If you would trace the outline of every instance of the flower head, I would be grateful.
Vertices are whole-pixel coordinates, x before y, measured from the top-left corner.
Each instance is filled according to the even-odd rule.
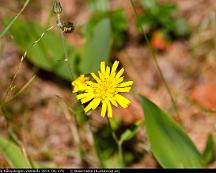
[[[122,93],[129,92],[134,81],[130,81],[124,82],[123,83],[124,77],[122,76],[124,71],[123,67],[119,72],[116,72],[119,62],[115,61],[111,69],[109,66],[105,66],[105,62],[101,62],[100,67],[100,71],[98,71],[98,77],[95,73],[91,73],[91,75],[95,81],[85,81],[85,86],[82,85],[82,89],[83,89],[81,93],[77,95],[77,99],[80,100],[82,104],[89,102],[87,106],[84,109],[85,112],[87,112],[91,110],[95,110],[101,103],[102,107],[101,112],[101,116],[103,117],[107,114],[109,118],[112,117],[112,108],[111,104],[117,107],[119,105],[124,108],[127,108],[130,103],[128,99],[118,93]]]
[[[89,78],[87,77],[84,76],[86,75],[80,75],[79,77],[72,82],[72,83],[73,88],[74,86],[73,93],[76,93],[80,91],[84,91],[86,88],[87,84],[86,83],[88,79],[89,81]]]

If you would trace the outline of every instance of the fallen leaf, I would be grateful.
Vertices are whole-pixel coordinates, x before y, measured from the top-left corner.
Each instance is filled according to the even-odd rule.
[[[195,88],[191,91],[190,90],[189,96],[192,100],[203,106],[208,109],[215,109],[216,107],[216,91],[215,93],[216,86],[216,82],[213,83],[204,85],[200,86],[199,86]]]

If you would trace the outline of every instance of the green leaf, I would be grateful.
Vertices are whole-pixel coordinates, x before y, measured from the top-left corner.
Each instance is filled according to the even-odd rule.
[[[154,9],[158,7],[158,5],[157,5],[155,0],[142,0],[141,3],[142,7],[145,9]]]
[[[84,30],[84,34],[87,35],[92,32],[95,26],[101,21],[106,18],[109,18],[112,32],[112,40],[113,42],[112,47],[116,49],[117,50],[121,48],[123,46],[126,39],[125,35],[126,29],[127,31],[128,24],[124,16],[124,10],[122,9],[116,9],[118,10],[108,11],[104,11],[98,12],[93,14],[85,26],[83,32]]]
[[[68,52],[69,60],[64,62],[65,56],[64,49],[62,43],[62,38],[58,35],[53,32],[49,31],[44,36],[34,47],[30,46],[37,40],[41,37],[42,33],[46,31],[46,29],[40,26],[35,23],[22,20],[17,20],[14,24],[9,30],[13,37],[16,43],[22,52],[23,54],[28,49],[27,57],[30,62],[39,67],[43,69],[54,73],[63,78],[67,80],[72,80],[72,75],[67,63],[69,63],[71,70],[72,68],[72,73],[75,73],[75,59],[76,53],[74,48],[70,45],[66,43],[66,48]],[[9,21],[7,17],[4,21],[6,25]]]
[[[209,134],[208,136],[208,140],[207,138],[205,149],[203,153],[203,159],[206,165],[207,164],[209,163],[213,160],[214,156],[214,151],[215,147],[214,143],[215,145],[214,140],[212,134]]]
[[[122,142],[129,140],[134,137],[139,130],[142,124],[142,121],[139,121],[134,124],[121,135],[120,139],[120,143],[124,143]]]
[[[136,24],[138,29],[141,28],[143,28],[145,32],[150,30],[152,26],[152,21],[151,17],[143,15],[144,16],[140,16],[138,17],[136,23],[138,24]]]
[[[110,16],[113,36],[113,43],[112,47],[117,51],[122,48],[125,44],[127,40],[127,36],[125,35],[127,32],[128,24],[125,18],[124,14],[124,10],[122,9],[118,9],[114,11],[113,10]]]
[[[4,154],[4,155],[7,159],[11,165],[12,167],[19,168],[31,168],[30,164],[29,163],[25,158],[23,155],[22,151],[21,150],[17,145],[10,141],[1,137],[0,138],[0,152]]]
[[[159,9],[161,9],[159,11],[159,15],[165,17],[170,17],[172,14],[173,13],[177,11],[177,6],[174,4],[167,4],[165,5],[161,5]]]
[[[177,19],[174,23],[175,25],[175,31],[177,36],[182,37],[186,36],[189,32],[189,27],[185,20],[182,18]]]
[[[86,1],[89,8],[92,12],[96,12],[100,11],[98,12],[104,11],[108,11],[109,5],[109,0],[88,0]]]
[[[88,73],[93,72],[98,70],[101,61],[106,61],[108,58],[111,50],[112,38],[112,32],[111,28],[110,19],[107,17],[97,23],[92,29],[92,31],[89,31],[86,37],[86,42],[84,46],[81,51],[81,60],[79,68],[80,72],[84,73]]]
[[[120,9],[116,10],[112,12],[110,18],[111,16],[111,23],[113,32],[118,33],[118,34],[121,33],[121,32],[126,30],[128,26],[127,22],[124,16],[123,9]]]
[[[147,133],[148,139],[151,145],[151,149],[155,157],[162,167],[167,168],[203,168],[203,162],[201,154],[199,152],[191,140],[181,127],[172,119],[171,119],[169,115],[164,112],[156,105],[146,98],[141,95],[141,102],[144,110],[145,118],[145,125]]]

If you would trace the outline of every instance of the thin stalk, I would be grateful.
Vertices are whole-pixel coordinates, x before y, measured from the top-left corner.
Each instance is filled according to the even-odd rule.
[[[97,146],[95,141],[95,137],[92,130],[91,131],[91,127],[90,124],[88,120],[86,120],[87,126],[89,130],[90,131],[88,131],[92,140],[92,145],[94,149],[95,154],[97,158],[97,160],[100,165],[100,167],[104,168],[104,163],[101,157],[100,158],[99,150]]]
[[[52,26],[50,27],[43,32],[38,39],[34,41],[28,49],[26,49],[20,60],[18,67],[14,74],[11,82],[10,83],[10,84],[6,90],[5,95],[3,97],[4,100],[6,100],[9,93],[12,92],[15,87],[14,84],[17,76],[21,68],[22,63],[26,57],[28,53],[33,48],[40,42],[47,32],[48,32],[54,28],[54,26]]]
[[[0,34],[0,39],[5,35],[13,24],[25,9],[29,3],[30,1],[31,0],[26,0],[22,8],[17,14],[10,22],[6,27]]]
[[[116,143],[118,144],[118,153],[120,160],[120,162],[123,168],[125,166],[123,156],[122,143],[120,142]]]
[[[216,30],[215,32],[216,28],[216,13],[215,12],[211,12],[210,16],[211,18],[211,23],[214,35],[213,37],[214,45],[214,53],[216,57]]]
[[[34,166],[30,157],[23,143],[18,139],[17,135],[16,135],[11,127],[8,128],[8,133],[9,135],[12,139],[13,140],[19,145],[22,151],[23,155],[28,162],[30,167],[33,168],[34,168]]]
[[[63,112],[64,114],[66,119],[69,123],[70,124],[69,127],[73,137],[75,144],[77,152],[78,154],[79,152],[79,156],[80,162],[82,162],[84,158],[83,155],[83,151],[81,145],[79,132],[77,124],[78,124],[76,117],[71,116],[70,112],[75,113],[71,108],[71,106],[62,98],[58,96],[56,96],[58,100],[59,99],[60,103],[59,101],[61,108],[62,106]]]
[[[14,99],[20,95],[28,86],[29,88],[29,86],[33,81],[35,79],[36,75],[33,75],[31,79],[17,92],[14,96],[7,101],[8,102],[12,101]]]
[[[112,135],[112,136],[118,147],[118,154],[121,166],[124,167],[125,167],[125,165],[123,157],[122,142],[120,142],[120,141],[116,135],[111,125],[110,119],[107,117],[108,125],[111,131]]]
[[[70,60],[68,54],[67,47],[65,41],[64,33],[65,32],[61,31],[62,44],[64,51],[64,60],[67,64],[69,72],[70,72],[71,78],[72,80],[75,79],[76,74],[77,76],[76,72],[73,72],[71,68],[69,60]],[[98,149],[95,142],[94,135],[90,127],[90,125],[87,119],[86,121],[87,125],[93,142],[92,143],[96,157],[98,158],[98,161],[102,167],[104,165],[102,161],[102,158],[101,160],[98,152]],[[59,14],[57,14],[57,25],[60,27],[64,26],[63,25],[63,24],[61,20],[61,15]],[[75,119],[74,117],[76,123],[78,124],[78,121],[75,115]],[[84,117],[86,117],[85,113],[82,112]],[[72,109],[72,111],[76,116],[76,111],[75,113]],[[81,145],[80,146],[81,148]]]
[[[141,30],[145,38],[145,40],[150,51],[156,67],[163,82],[168,94],[169,94],[171,101],[173,105],[173,107],[176,113],[177,118],[180,123],[182,122],[180,116],[178,108],[176,102],[174,98],[171,90],[165,78],[158,62],[158,61],[155,51],[152,47],[147,37],[147,36],[144,31],[143,27],[142,25]],[[138,16],[133,0],[130,0],[132,7],[136,16],[137,18]]]
[[[69,72],[70,72],[71,78],[72,80],[76,78],[75,77],[72,70],[70,65],[68,53],[65,41],[65,39],[63,31],[61,31],[62,45],[64,50],[64,54],[65,56],[64,60],[67,64]],[[60,23],[62,25],[61,19],[59,14],[58,13],[57,18],[58,23]]]
[[[196,50],[200,47],[201,41],[200,43],[201,33],[206,30],[209,25],[210,21],[210,14],[204,18],[198,28],[196,32],[194,33],[197,33],[195,39],[195,40],[192,46],[191,51],[191,55],[188,62],[185,73],[185,75],[189,76],[192,72],[192,68],[194,63],[196,59]]]

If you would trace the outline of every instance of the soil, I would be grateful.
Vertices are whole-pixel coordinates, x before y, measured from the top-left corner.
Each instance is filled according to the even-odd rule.
[[[189,40],[174,41],[166,52],[158,53],[157,56],[161,69],[177,103],[182,125],[198,148],[202,152],[204,149],[208,134],[212,134],[215,139],[216,135],[215,131],[216,125],[216,96],[215,92],[216,84],[216,63],[213,37],[215,36],[214,30],[210,26],[198,33],[198,31],[205,19],[210,15],[215,14],[216,6],[215,0],[161,0],[161,2],[169,2],[176,3],[179,8],[179,15],[183,16],[189,23],[192,31]],[[39,163],[48,165],[51,167],[73,168],[84,167],[93,167],[97,166],[97,162],[91,157],[92,135],[86,126],[80,128],[81,140],[82,145],[86,153],[86,157],[84,163],[78,158],[76,150],[76,142],[73,131],[75,126],[74,118],[68,118],[69,111],[65,105],[65,102],[72,106],[74,105],[74,100],[71,93],[71,88],[45,77],[47,73],[38,74],[35,79],[27,89],[23,93],[8,104],[11,115],[8,122],[19,139],[24,145],[31,159]],[[111,9],[124,8],[126,18],[129,23],[128,34],[128,41],[125,48],[119,51],[116,55],[123,66],[125,67],[127,78],[134,81],[134,86],[133,90],[144,95],[153,101],[176,118],[176,114],[172,107],[172,103],[158,72],[151,55],[146,45],[138,43],[140,35],[135,26],[135,16],[129,1],[121,0],[111,0]],[[14,43],[10,35],[1,39],[0,46],[0,91],[0,98],[4,97],[8,87],[12,80],[14,73],[19,69],[21,54]],[[63,0],[62,4],[64,15],[68,20],[72,21],[77,25],[81,25],[86,22],[90,14],[85,5],[84,1],[76,0]],[[36,21],[44,25],[48,19],[52,1],[32,0],[22,17]],[[131,94],[127,95],[132,101],[131,105],[126,109],[114,109],[114,115],[120,118],[123,124],[127,126],[144,117],[142,109],[134,96]],[[28,81],[35,73],[33,66],[26,60],[22,63],[15,81],[16,87],[13,92],[8,95],[8,99],[11,96]],[[127,167],[136,168],[155,168],[160,166],[146,148],[141,157],[135,162],[130,163]],[[1,0],[0,5],[0,21],[6,16],[15,15],[20,8],[19,1],[12,0],[15,3],[9,3],[5,0]],[[69,42],[78,48],[83,44],[84,39],[78,30],[73,33],[65,35]],[[95,112],[90,121],[94,132],[106,121],[100,117],[99,112]],[[2,112],[0,112],[0,124],[1,136],[8,137],[8,124],[4,117]],[[137,139],[142,139],[137,144],[143,142],[148,146],[145,130],[141,129],[137,135]],[[9,164],[0,153],[0,167],[9,167]],[[199,45],[193,54],[193,46],[196,45],[198,35],[200,38]],[[210,165],[210,167],[215,167],[216,159]],[[4,28],[0,23],[0,29]]]

